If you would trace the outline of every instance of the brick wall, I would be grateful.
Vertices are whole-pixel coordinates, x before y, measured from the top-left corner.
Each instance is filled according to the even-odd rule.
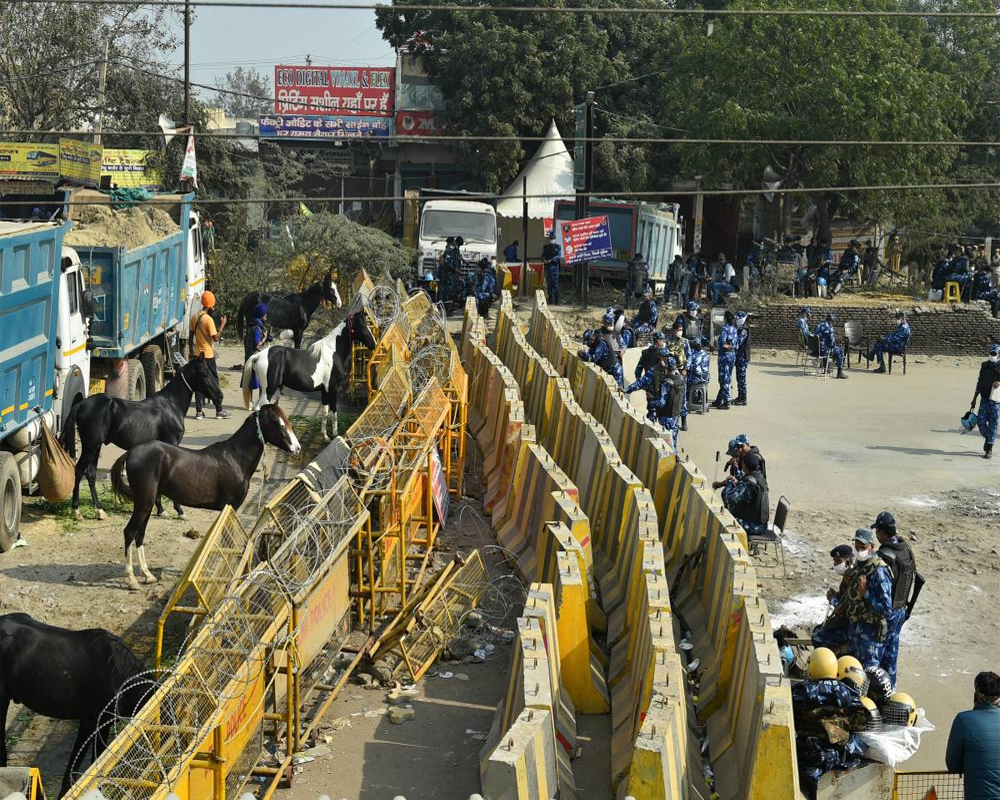
[[[827,305],[820,303],[809,303],[813,311],[810,325],[813,330],[831,309],[835,315],[838,340],[843,336],[843,324],[847,321],[860,321],[863,335],[873,342],[895,328],[895,312],[899,307],[906,311],[912,332],[907,352],[921,354],[954,355],[983,355],[990,343],[1000,341],[1000,320],[992,318],[988,305],[982,302],[955,304],[931,303],[899,306],[888,304],[876,306]],[[802,304],[780,303],[751,308],[754,341],[757,345],[791,349],[800,346],[796,322]]]

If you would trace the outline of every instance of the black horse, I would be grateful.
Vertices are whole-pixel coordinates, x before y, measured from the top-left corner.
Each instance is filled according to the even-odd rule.
[[[125,574],[131,589],[139,588],[132,569],[133,544],[146,584],[157,580],[149,570],[144,553],[144,536],[153,505],[162,493],[177,503],[193,507],[220,510],[229,505],[238,511],[249,490],[250,481],[263,455],[266,441],[294,454],[300,451],[300,445],[284,412],[276,405],[268,405],[251,414],[231,438],[196,451],[157,441],[141,444],[117,459],[111,470],[111,484],[118,495],[134,502],[133,512],[124,530],[126,559]],[[127,471],[128,485],[122,479],[123,467]]]
[[[199,356],[186,364],[159,392],[141,401],[122,400],[101,393],[90,396],[73,408],[66,421],[60,437],[61,446],[75,458],[76,446],[74,424],[79,431],[83,451],[76,465],[72,507],[78,519],[82,519],[79,497],[81,478],[86,475],[95,508],[100,519],[106,519],[107,515],[100,506],[96,488],[97,465],[102,446],[110,443],[127,450],[145,442],[157,440],[177,445],[182,439],[185,429],[184,419],[195,391],[221,402],[222,394],[217,377],[210,371],[203,358]]]
[[[250,376],[254,371],[262,388],[253,409],[260,408],[262,404],[276,402],[283,387],[302,392],[320,392],[323,409],[323,438],[328,441],[326,420],[329,413],[333,412],[333,435],[337,436],[337,389],[350,369],[352,345],[356,341],[370,349],[375,349],[377,343],[368,325],[366,313],[362,310],[354,313],[323,338],[303,352],[280,346],[271,346],[251,356],[245,363],[243,377],[243,396],[246,407],[250,408]]]
[[[155,688],[151,680],[135,680],[147,669],[120,638],[102,629],[73,631],[46,625],[21,612],[0,616],[0,767],[7,767],[6,724],[9,703],[16,702],[38,714],[57,719],[79,721],[79,728],[59,794],[64,795],[71,786],[73,774],[82,772],[83,750],[89,740],[93,745],[92,757],[95,761],[109,743],[108,737],[115,715],[133,717]],[[115,714],[101,714],[117,696]]]
[[[312,316],[322,301],[335,303],[337,308],[342,307],[342,302],[336,285],[329,271],[321,281],[312,285],[302,292],[283,296],[262,292],[254,292],[246,295],[241,304],[237,317],[237,328],[240,339],[244,336],[245,324],[251,317],[254,307],[263,302],[267,307],[268,324],[275,330],[290,329],[293,333],[295,349],[301,348],[302,335]]]

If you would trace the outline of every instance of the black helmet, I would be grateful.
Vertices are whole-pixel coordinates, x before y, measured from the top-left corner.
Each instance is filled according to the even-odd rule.
[[[460,247],[464,246],[465,242],[464,243],[464,239],[462,236],[458,236],[455,240],[455,244]]]
[[[878,666],[865,668],[865,672],[869,679],[869,685],[867,696],[873,699],[876,704],[880,707],[892,696],[893,692],[892,680],[884,669]]]

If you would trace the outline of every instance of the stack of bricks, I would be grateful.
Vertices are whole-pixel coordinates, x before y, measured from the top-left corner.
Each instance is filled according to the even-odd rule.
[[[848,321],[860,321],[863,335],[873,342],[896,327],[895,312],[901,308],[906,311],[912,332],[908,348],[908,353],[934,355],[985,355],[989,344],[1000,341],[1000,320],[992,318],[988,304],[980,302],[958,304],[922,303],[897,306],[889,304],[864,306],[831,305],[814,302],[808,304],[813,310],[809,327],[814,330],[830,310],[836,315],[835,327],[838,339],[843,338],[843,324]],[[747,309],[751,314],[754,345],[787,349],[796,349],[801,345],[796,323],[802,303],[775,303]]]

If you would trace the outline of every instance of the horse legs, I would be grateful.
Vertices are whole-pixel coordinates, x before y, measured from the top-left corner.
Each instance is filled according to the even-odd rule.
[[[294,345],[295,349],[301,349],[301,342],[303,334],[303,329],[292,329]]]
[[[152,574],[148,567],[145,556],[144,549],[144,545],[139,545],[137,548],[137,552],[140,570],[144,577],[144,582],[148,584],[158,582],[156,576]]]
[[[94,732],[95,728],[94,724],[81,720],[78,731],[77,737],[72,749],[71,754],[66,770],[61,788],[58,795],[60,798],[67,793],[73,782],[72,775],[74,771],[82,774],[83,770],[78,767],[82,766],[79,762],[83,754],[83,748],[87,741]]]
[[[94,507],[97,511],[99,520],[107,520],[107,515],[101,507],[96,488],[96,472],[97,464],[100,453],[100,446],[93,448],[89,447],[85,444],[81,455],[75,466],[75,479],[72,500],[72,506],[75,518],[82,521],[83,515],[79,508],[80,504],[80,483],[82,478],[86,476],[90,490]]]
[[[134,543],[126,541],[125,551],[126,553],[124,573],[125,573],[125,578],[129,588],[133,590],[138,590],[139,586],[134,574],[133,567],[133,550],[136,549]]]
[[[155,505],[156,509],[156,515],[159,517],[163,516],[165,512],[162,501],[162,496],[158,494],[156,497]],[[178,502],[172,501],[173,506],[180,520],[186,520],[186,515]]]
[[[147,569],[143,569],[144,559],[141,550],[141,544],[151,511],[151,503],[145,502],[138,494],[134,500],[133,512],[124,530],[125,550],[125,579],[130,589],[137,590],[138,586],[133,569],[133,550],[139,550],[140,568],[147,579],[151,577]]]
[[[6,723],[10,699],[11,698],[0,690],[0,768],[7,767]]]
[[[183,520],[187,519],[185,512],[181,506],[177,501],[173,501],[173,506],[178,516],[178,519]]]

